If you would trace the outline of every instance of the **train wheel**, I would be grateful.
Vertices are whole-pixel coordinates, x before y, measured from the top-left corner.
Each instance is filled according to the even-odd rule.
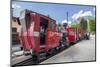
[[[31,54],[32,58],[35,63],[38,64],[40,62],[39,59],[39,54],[36,54],[32,49]]]
[[[40,54],[36,55],[34,59],[36,60],[34,60],[37,64],[40,63],[40,55],[38,55]]]
[[[37,63],[38,64],[39,63],[43,60],[46,59],[47,55],[46,57],[47,53],[43,52],[45,53],[36,54],[38,55],[33,55],[32,57],[36,64]]]
[[[56,48],[53,49],[53,54],[56,54],[57,52]]]
[[[64,49],[65,48],[70,46],[69,41],[67,37],[63,37],[62,40],[62,44],[64,45]]]
[[[40,61],[39,56],[35,55],[32,55],[33,62],[34,61],[37,65]]]
[[[68,39],[66,41],[66,46],[69,47],[70,45],[70,43]]]
[[[59,43],[58,51],[61,51],[64,47],[64,45],[62,41]]]
[[[41,59],[40,58],[40,54],[38,53],[39,54],[36,53],[32,50],[31,54],[32,56],[33,61],[37,64],[40,63]]]
[[[47,51],[46,56],[47,57],[48,57],[52,54],[49,54]]]
[[[53,48],[49,50],[48,49],[48,54],[51,55],[54,53],[54,49]]]

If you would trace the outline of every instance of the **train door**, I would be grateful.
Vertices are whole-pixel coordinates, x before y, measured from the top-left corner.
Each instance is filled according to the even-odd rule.
[[[46,34],[48,26],[48,20],[42,17],[40,17],[40,45],[45,45],[46,43]]]

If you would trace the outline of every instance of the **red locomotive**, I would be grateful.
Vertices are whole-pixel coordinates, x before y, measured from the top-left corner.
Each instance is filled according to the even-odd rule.
[[[61,40],[63,35],[62,33],[58,31],[56,23],[56,21],[49,17],[38,13],[27,10],[23,10],[25,11],[22,11],[20,17],[20,21],[22,26],[20,34],[20,39],[22,46],[24,50],[24,52],[25,54],[30,53],[31,53],[34,58],[38,60],[40,60],[46,57],[47,53],[48,54],[54,53],[57,49],[58,51],[60,46],[61,47],[62,46],[58,44],[62,41]]]

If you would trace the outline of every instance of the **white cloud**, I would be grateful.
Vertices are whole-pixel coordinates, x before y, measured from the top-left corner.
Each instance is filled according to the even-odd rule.
[[[12,8],[21,8],[21,6],[16,4],[12,4]]]
[[[80,12],[74,14],[72,17],[72,19],[78,19],[83,12],[83,10],[78,11]]]
[[[62,23],[63,25],[63,23],[67,23],[67,20],[63,20]]]
[[[76,19],[77,19],[82,15],[83,11],[84,10],[82,10],[77,13],[79,14],[76,14]]]
[[[90,11],[83,12],[83,10],[81,10],[77,13],[73,14],[72,19],[78,19],[80,17],[88,16],[92,16],[92,12]]]
[[[86,11],[88,12],[83,12],[85,13],[81,14],[81,17],[88,16],[92,16],[92,12],[90,11]]]

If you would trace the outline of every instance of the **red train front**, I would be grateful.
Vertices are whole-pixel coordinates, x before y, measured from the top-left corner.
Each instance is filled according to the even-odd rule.
[[[61,39],[62,35],[62,33],[57,31],[57,28],[56,21],[47,16],[34,12],[28,10],[24,10],[23,12],[22,10],[20,17],[20,21],[22,26],[20,34],[20,39],[22,46],[24,50],[25,55],[26,54],[31,53],[34,58],[37,58],[39,60],[41,59],[40,56],[45,55],[48,53],[48,54],[54,52],[54,51],[58,46],[59,48],[59,43]]]

